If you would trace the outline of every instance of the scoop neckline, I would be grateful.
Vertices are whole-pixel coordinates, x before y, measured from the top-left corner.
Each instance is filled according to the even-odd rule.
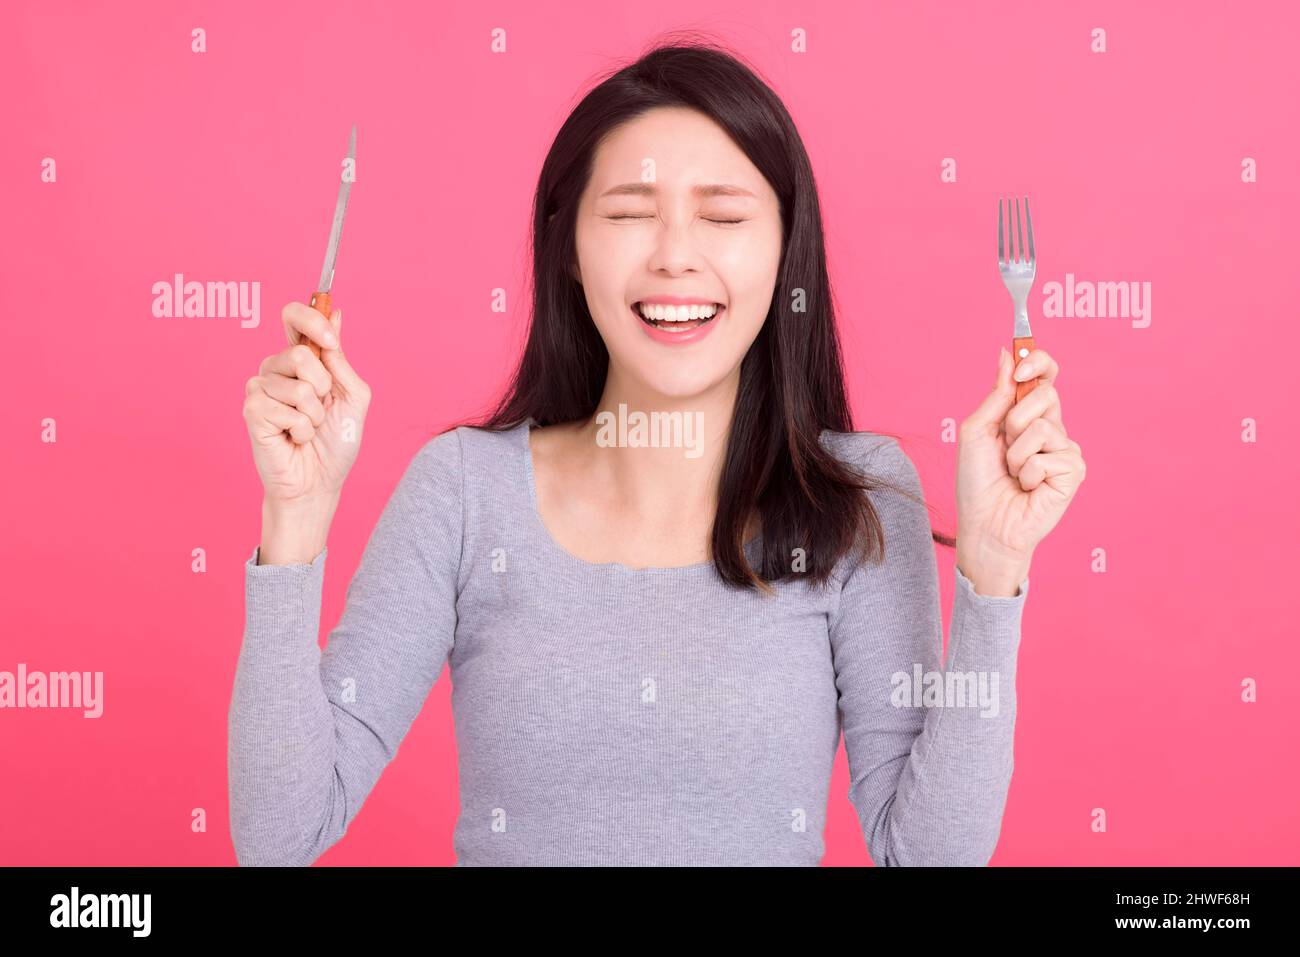
[[[530,524],[544,547],[569,565],[589,573],[649,577],[689,576],[694,577],[717,573],[713,560],[682,566],[656,566],[634,567],[615,562],[590,562],[571,553],[555,539],[541,518],[530,438],[531,430],[538,425],[531,417],[516,428],[520,456],[528,495]],[[761,531],[744,546],[752,565],[761,546]]]

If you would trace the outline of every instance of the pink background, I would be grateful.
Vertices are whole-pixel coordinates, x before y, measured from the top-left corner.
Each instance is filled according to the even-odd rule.
[[[243,564],[260,536],[260,490],[241,413],[244,382],[284,342],[280,306],[309,296],[318,274],[349,125],[358,123],[358,166],[335,283],[351,360],[376,390],[363,451],[331,534],[322,633],[333,627],[365,541],[409,457],[437,429],[480,410],[499,390],[525,330],[528,204],[551,136],[590,81],[670,28],[701,27],[755,61],[796,118],[818,176],[858,428],[901,433],[936,508],[935,525],[951,532],[955,449],[940,429],[975,408],[1011,335],[1011,305],[994,269],[995,198],[1012,193],[1031,196],[1040,264],[1029,307],[1039,345],[1059,360],[1065,424],[1084,449],[1090,475],[1068,515],[1036,553],[1021,653],[1016,771],[994,864],[1300,864],[1297,800],[1296,375],[1300,143],[1294,117],[1299,77],[1290,4],[1059,4],[785,3],[532,4],[63,4],[9,3],[0,59],[7,106],[0,169],[5,201],[0,257],[5,370],[0,669],[104,671],[104,717],[51,709],[1,712],[0,862],[8,864],[234,864],[227,819],[226,718],[243,621]],[[450,864],[458,795],[447,672],[347,836],[321,863]],[[178,272],[194,280],[261,282],[261,326],[244,330],[237,319],[154,319],[151,285]],[[1070,272],[1079,280],[1151,282],[1153,320],[1041,318],[1044,285]],[[832,783],[825,864],[867,863],[841,752]],[[939,550],[945,622],[952,604],[952,552]],[[1090,53],[1091,28],[1106,28],[1108,53]],[[496,286],[509,291],[508,315],[488,309]],[[492,28],[507,30],[507,54],[489,52]],[[1240,702],[1244,677],[1258,681],[1259,703]],[[1258,183],[1241,182],[1242,157],[1258,161]],[[40,442],[43,418],[57,419],[58,443]],[[1241,442],[1242,418],[1258,421],[1258,443]],[[194,26],[207,29],[207,53],[190,52]],[[943,157],[957,160],[957,183],[940,182]],[[1107,833],[1090,830],[1092,808],[1107,809]],[[57,160],[57,183],[40,181],[43,157]],[[807,30],[807,53],[790,52],[793,28]],[[191,572],[193,548],[207,549],[207,573]],[[190,830],[194,807],[207,812],[207,832]],[[1106,550],[1107,572],[1091,570],[1093,549]]]

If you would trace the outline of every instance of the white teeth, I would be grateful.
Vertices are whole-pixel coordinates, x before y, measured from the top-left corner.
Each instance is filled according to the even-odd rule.
[[[638,303],[637,307],[643,317],[654,321],[683,322],[694,320],[711,318],[717,313],[717,304],[702,305],[678,306],[659,304],[648,305],[643,303]]]

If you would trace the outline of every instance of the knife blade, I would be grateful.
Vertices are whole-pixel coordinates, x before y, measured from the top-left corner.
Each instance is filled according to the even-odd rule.
[[[320,279],[317,289],[312,296],[309,304],[328,319],[332,310],[332,287],[338,251],[352,180],[348,177],[341,174],[341,180]],[[356,146],[356,127],[354,123],[351,130],[348,157],[351,161],[350,168],[355,170]],[[303,339],[307,346],[319,357],[320,351],[316,343],[308,339]]]

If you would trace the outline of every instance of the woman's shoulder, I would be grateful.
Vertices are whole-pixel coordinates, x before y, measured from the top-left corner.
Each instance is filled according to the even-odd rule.
[[[821,444],[842,461],[860,471],[870,469],[877,473],[884,472],[894,478],[905,477],[908,469],[912,467],[912,463],[902,448],[897,437],[883,433],[868,431],[840,432],[824,429],[820,437]]]
[[[476,425],[461,425],[450,427],[427,439],[415,453],[408,470],[426,507],[441,508],[455,503],[459,505],[467,534],[478,528],[495,528],[501,523],[512,523],[528,505],[527,467],[525,463],[528,422],[503,429],[489,429]]]
[[[500,469],[505,459],[518,452],[518,446],[523,440],[521,433],[527,424],[521,424],[504,430],[494,430],[472,425],[460,425],[449,428],[427,439],[414,455],[414,463],[423,467],[466,474]]]

